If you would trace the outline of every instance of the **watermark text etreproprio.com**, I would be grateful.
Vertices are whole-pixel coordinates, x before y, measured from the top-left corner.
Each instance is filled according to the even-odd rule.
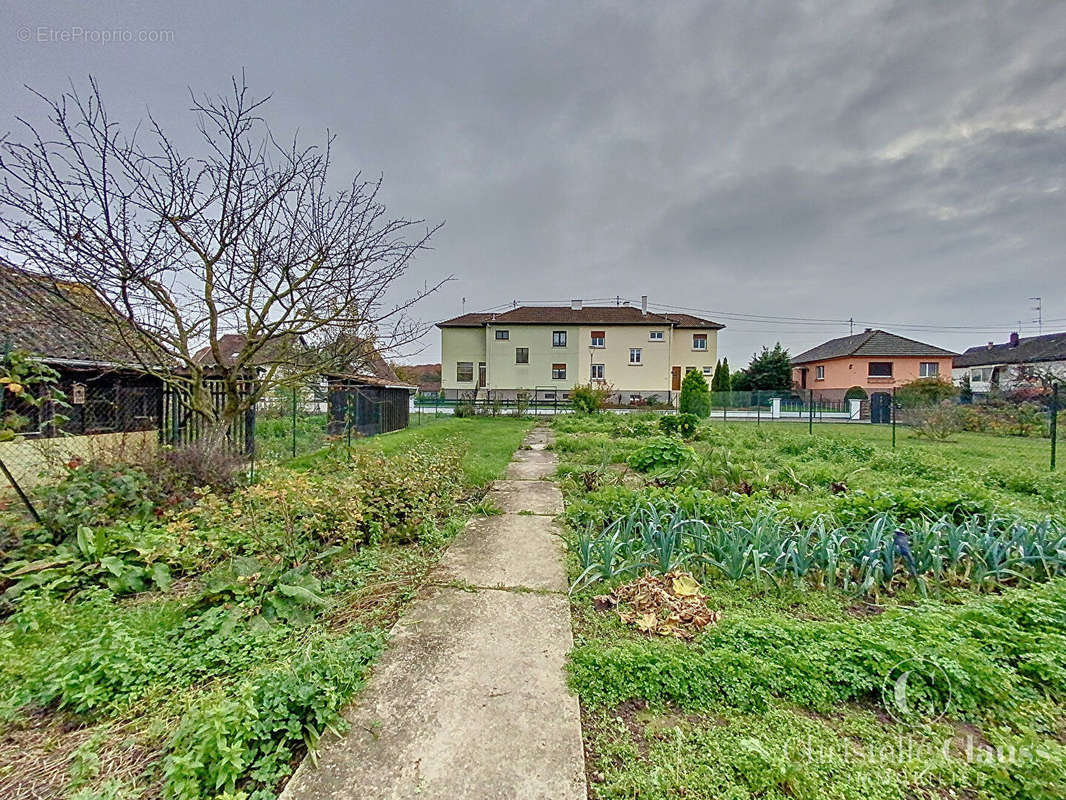
[[[24,42],[47,43],[96,44],[168,43],[175,41],[175,32],[171,30],[147,30],[86,28],[79,26],[62,27],[40,26],[24,26],[17,29],[17,40]]]

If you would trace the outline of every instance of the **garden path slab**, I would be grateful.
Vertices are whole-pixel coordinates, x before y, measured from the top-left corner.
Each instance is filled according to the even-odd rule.
[[[493,483],[492,490],[487,494],[487,499],[494,503],[506,514],[528,513],[554,516],[563,512],[563,504],[562,493],[553,482],[538,480],[498,480]]]
[[[517,510],[473,520],[455,540],[430,581],[393,628],[389,646],[376,665],[366,688],[344,715],[352,725],[342,737],[324,737],[316,766],[305,760],[282,794],[282,800],[353,800],[365,798],[428,798],[434,800],[586,800],[586,788],[578,702],[566,686],[564,664],[572,643],[562,544],[550,514],[562,509],[556,486],[541,480],[508,480],[492,493],[497,503]],[[547,432],[537,428],[531,435],[532,444],[548,444]],[[516,513],[537,508],[537,516]]]
[[[526,448],[536,451],[541,450],[545,450],[551,442],[551,432],[546,428],[538,428],[532,430],[523,443],[522,448],[516,453],[516,457],[520,457]]]
[[[540,591],[565,592],[568,588],[564,563],[558,556],[560,545],[559,530],[552,519],[532,515],[504,514],[473,519],[455,539],[444,556],[435,575],[435,581],[469,584],[481,587],[518,587]]]
[[[539,480],[549,478],[555,474],[557,461],[552,453],[541,450],[529,450],[517,452],[514,459],[508,466],[505,474],[507,479],[528,480]]]

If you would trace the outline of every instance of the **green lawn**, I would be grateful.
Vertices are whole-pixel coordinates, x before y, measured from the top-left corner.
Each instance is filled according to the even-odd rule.
[[[992,461],[1038,467],[1049,466],[1051,444],[1049,439],[1038,437],[1023,437],[964,432],[953,434],[947,442],[936,442],[915,436],[911,430],[901,425],[897,429],[897,449],[931,452],[959,459],[971,465],[984,461]],[[824,423],[814,422],[814,435],[849,438],[891,449],[892,433],[891,425]],[[807,424],[775,422],[763,425],[771,430],[780,431],[794,430],[798,424],[805,433]],[[733,427],[740,427],[743,423],[729,423]]]
[[[570,665],[570,682],[581,698],[590,790],[592,798],[853,798],[857,800],[936,798],[1058,798],[1066,796],[1066,551],[1063,529],[1066,481],[1047,470],[1048,440],[959,433],[951,443],[926,443],[900,427],[893,451],[890,428],[865,425],[802,425],[705,422],[690,442],[661,438],[654,417],[556,419],[560,482],[566,496],[571,578],[602,562],[571,597],[575,643]],[[696,574],[700,599],[721,618],[688,640],[645,633],[602,598],[643,572],[667,568]],[[870,563],[835,565],[832,580],[814,554],[821,538],[890,558],[888,566],[873,564],[876,582],[863,584]],[[1038,560],[1008,540],[1041,525],[1053,547]],[[913,575],[886,544],[897,526],[906,530],[920,567]],[[947,538],[964,530],[973,535],[954,561],[947,553]],[[901,707],[895,681],[906,671],[910,703]],[[671,609],[662,605],[650,621],[669,631]],[[926,563],[941,563],[942,573],[920,572]],[[637,527],[609,528],[620,517]]]
[[[406,450],[416,445],[439,446],[452,442],[464,448],[463,467],[466,482],[473,485],[484,485],[500,474],[532,425],[532,420],[507,417],[440,418],[424,417],[421,424],[417,424],[417,413],[411,417],[413,426],[396,432],[353,440],[353,447],[373,450],[389,455]],[[290,461],[289,466],[296,469],[310,469],[328,459],[344,459],[347,453],[345,441]]]
[[[347,449],[323,450],[290,466],[265,466],[257,471],[255,483],[223,496],[203,494],[195,505],[175,508],[146,500],[151,481],[128,466],[96,472],[79,466],[54,496],[62,499],[62,524],[48,532],[21,525],[22,539],[0,555],[0,797],[70,797],[79,800],[216,800],[269,800],[277,795],[292,769],[363,684],[370,664],[387,644],[387,631],[422,584],[451,539],[477,510],[486,485],[500,474],[532,422],[481,418],[440,420],[403,431],[357,441],[349,460]]]
[[[257,416],[255,427],[256,459],[263,461],[282,461],[293,457],[293,427],[296,431],[295,448],[296,456],[316,451],[326,444],[326,427],[329,416],[323,414],[299,414],[294,422],[293,417],[283,414],[275,417]]]

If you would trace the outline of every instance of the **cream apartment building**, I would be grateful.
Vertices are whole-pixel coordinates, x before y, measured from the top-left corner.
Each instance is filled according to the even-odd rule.
[[[471,397],[513,399],[520,391],[540,400],[567,399],[575,384],[601,383],[612,388],[616,402],[629,403],[643,402],[654,395],[661,403],[675,402],[685,372],[698,368],[710,379],[717,361],[717,333],[724,325],[686,314],[648,312],[645,297],[640,308],[629,306],[586,306],[575,300],[569,307],[521,306],[502,313],[469,313],[437,324],[442,334],[442,390],[446,398]]]

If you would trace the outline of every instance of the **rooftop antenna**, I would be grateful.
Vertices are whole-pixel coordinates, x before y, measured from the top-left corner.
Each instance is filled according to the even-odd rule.
[[[1042,334],[1042,298],[1039,296],[1027,298],[1032,302],[1035,302],[1032,308],[1036,313],[1037,317],[1034,321],[1038,324],[1038,331],[1041,336]]]
[[[465,314],[465,306],[466,300],[465,296],[463,297],[462,298],[462,313]]]
[[[849,319],[849,324],[850,328],[849,329],[850,335],[854,335],[854,318],[852,317],[850,318]]]
[[[621,303],[621,297],[616,295],[616,307],[620,307]]]

